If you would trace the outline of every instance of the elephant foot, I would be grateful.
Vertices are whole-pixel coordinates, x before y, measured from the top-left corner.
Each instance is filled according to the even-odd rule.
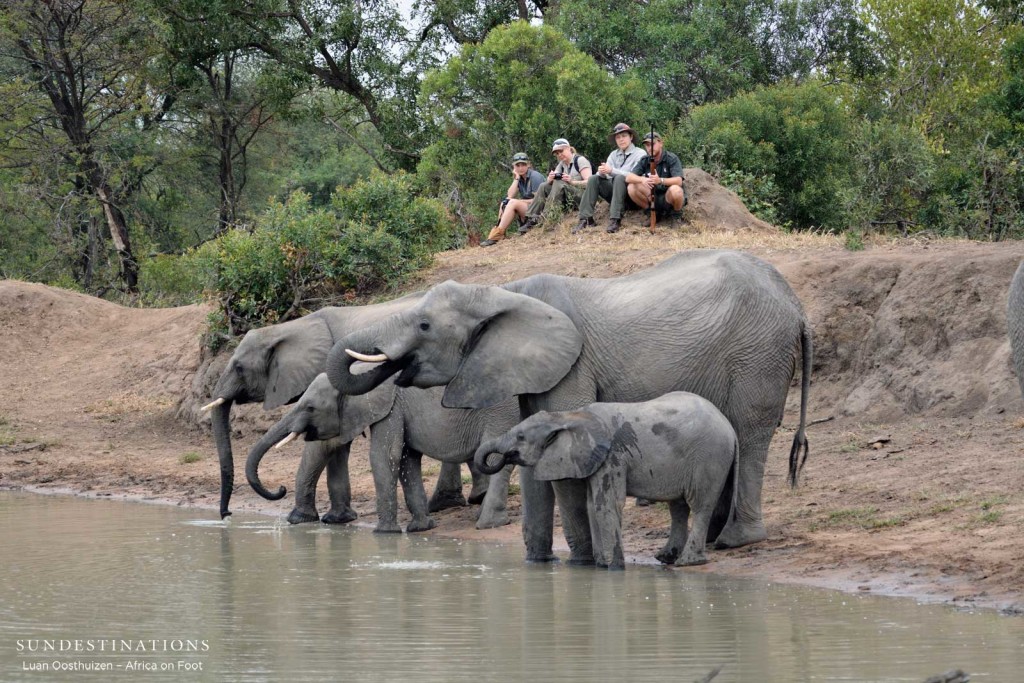
[[[654,555],[656,559],[663,564],[670,565],[674,564],[678,558],[680,553],[679,548],[667,546]]]
[[[295,525],[305,523],[318,522],[320,518],[316,512],[310,512],[301,510],[298,508],[294,508],[290,513],[287,518],[288,523]]]
[[[599,563],[596,565],[600,568],[606,569],[610,571],[625,571],[625,566],[624,562],[612,562],[614,563],[606,564]]]
[[[762,541],[767,538],[767,532],[762,522],[750,523],[742,523],[733,521],[725,527],[714,543],[714,549],[736,548]]]
[[[645,507],[650,506],[654,503],[651,500],[644,498],[637,497],[635,503],[637,507]]]
[[[374,530],[374,533],[381,534],[398,534],[402,533],[401,527],[395,522],[384,523],[379,521]]]
[[[526,563],[554,563],[560,561],[552,552],[544,553],[532,553],[528,552],[526,558]]]
[[[708,563],[708,559],[705,553],[700,552],[686,552],[675,562],[676,566],[694,566],[706,564]]]
[[[506,525],[510,523],[510,518],[506,510],[496,511],[498,512],[483,511],[476,523],[476,529],[482,529],[497,528]]]
[[[347,507],[340,510],[336,510],[332,509],[321,518],[321,522],[325,524],[346,524],[358,518],[358,514],[350,508]]]
[[[471,490],[468,499],[469,504],[474,505],[478,505],[482,503],[488,491],[488,487],[484,486],[479,488],[474,486]]]
[[[461,491],[447,491],[436,493],[433,495],[428,503],[428,512],[437,512],[451,508],[465,507],[467,502]]]
[[[427,517],[422,520],[412,520],[407,526],[406,531],[409,533],[414,533],[427,531],[436,527],[436,523],[431,517]]]
[[[571,555],[567,563],[574,566],[594,566],[596,563],[595,558],[591,555]]]

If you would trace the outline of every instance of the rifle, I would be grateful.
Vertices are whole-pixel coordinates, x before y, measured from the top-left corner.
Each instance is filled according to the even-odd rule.
[[[655,188],[650,187],[650,219],[649,230],[650,234],[655,234],[655,229],[657,220],[656,213]],[[654,177],[657,173],[656,162],[654,153],[655,141],[655,133],[654,124],[652,120],[651,125],[651,133],[650,137],[651,143],[651,147],[649,156],[650,162],[650,170],[649,175]]]

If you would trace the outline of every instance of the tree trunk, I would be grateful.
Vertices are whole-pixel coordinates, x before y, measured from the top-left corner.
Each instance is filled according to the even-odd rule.
[[[103,208],[104,216],[113,242],[119,257],[121,269],[120,275],[129,293],[138,293],[138,264],[133,254],[126,220],[122,211],[114,204],[112,194],[106,182],[101,180],[94,184],[94,191]]]

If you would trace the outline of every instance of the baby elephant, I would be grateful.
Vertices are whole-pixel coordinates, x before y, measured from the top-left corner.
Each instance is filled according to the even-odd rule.
[[[706,563],[705,545],[709,523],[734,463],[738,469],[738,439],[728,419],[710,402],[689,392],[674,392],[643,403],[594,403],[577,411],[536,413],[494,440],[483,443],[474,456],[479,469],[489,471],[487,457],[494,452],[504,455],[504,461],[533,468],[537,480],[554,481],[569,479],[586,480],[586,499],[596,564],[614,569],[624,569],[621,521],[625,498],[631,496],[670,503],[671,529],[667,544],[655,557],[665,564],[694,565]],[[686,533],[690,509],[695,513],[692,532]]]

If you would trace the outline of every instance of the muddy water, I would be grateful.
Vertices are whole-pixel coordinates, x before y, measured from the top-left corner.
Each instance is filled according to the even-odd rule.
[[[524,566],[520,549],[402,535],[375,535],[362,528],[289,527],[274,519],[237,515],[227,524],[210,521],[210,513],[154,505],[0,492],[0,681],[122,680],[299,681],[531,681],[694,680],[723,665],[715,683],[737,681],[918,681],[957,666],[970,672],[974,681],[1020,680],[1024,657],[1024,620],[985,612],[970,614],[899,599],[857,596],[646,567],[631,567],[623,574],[568,566]]]

